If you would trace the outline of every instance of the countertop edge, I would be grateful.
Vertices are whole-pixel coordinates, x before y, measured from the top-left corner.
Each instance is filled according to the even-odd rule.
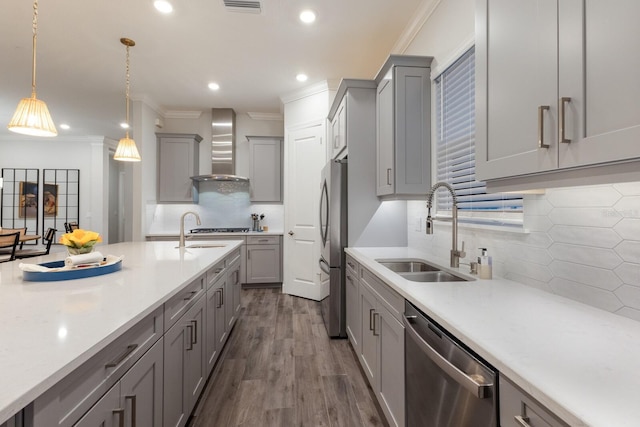
[[[147,316],[162,306],[182,289],[187,286],[196,278],[243,244],[239,240],[228,240],[229,244],[223,253],[219,255],[198,272],[174,287],[160,299],[150,305],[145,309],[127,319],[123,324],[90,347],[82,350],[75,358],[46,377],[14,399],[0,407],[0,424],[4,423],[72,372],[109,345],[116,339]],[[57,255],[53,254],[45,257],[33,258],[37,260],[41,258],[45,261],[51,260]],[[90,280],[90,278],[81,280]],[[154,242],[146,242],[152,244]]]
[[[516,368],[503,361],[500,355],[492,354],[487,344],[461,330],[459,325],[443,316],[424,301],[420,301],[406,284],[409,282],[379,264],[370,254],[379,251],[403,251],[413,257],[433,262],[443,266],[448,265],[448,260],[434,258],[426,253],[410,248],[356,248],[346,248],[345,252],[351,256],[399,294],[422,310],[495,367],[502,374],[507,377],[519,387],[569,425],[577,427],[598,425],[595,420],[587,419],[578,413],[581,408],[567,407],[558,402],[542,388],[537,386],[518,372]],[[613,314],[585,305],[569,299],[502,278],[494,278],[494,280],[476,280],[480,282],[492,282],[507,286],[525,295],[529,294],[548,299],[551,301],[566,300],[567,306],[584,306],[586,311],[601,312],[603,317],[614,316]],[[454,271],[458,274],[470,275],[462,270],[443,267],[444,270]],[[624,417],[624,423],[610,425],[630,425]],[[621,324],[631,320],[620,317]],[[384,256],[375,256],[375,258],[384,258]]]

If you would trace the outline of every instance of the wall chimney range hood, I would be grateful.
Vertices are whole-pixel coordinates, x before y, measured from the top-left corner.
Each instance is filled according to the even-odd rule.
[[[249,178],[235,175],[236,128],[235,130],[236,115],[234,110],[230,108],[212,108],[212,151],[211,155],[212,165],[212,173],[208,175],[203,175],[191,177],[192,180],[197,182],[212,181],[224,181],[249,182]]]

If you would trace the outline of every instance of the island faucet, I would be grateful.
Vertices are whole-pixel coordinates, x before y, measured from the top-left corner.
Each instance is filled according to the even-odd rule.
[[[185,217],[189,214],[191,214],[195,216],[197,225],[201,225],[201,221],[199,215],[195,212],[191,211],[187,211],[181,216],[180,223],[179,249],[185,247],[185,236],[184,229]]]
[[[432,200],[434,195],[438,188],[443,187],[447,189],[452,194],[452,248],[450,252],[450,267],[459,268],[459,262],[460,258],[464,258],[466,254],[464,250],[464,240],[462,243],[462,247],[459,251],[457,248],[457,227],[458,217],[457,197],[454,188],[449,184],[445,182],[438,182],[432,186],[427,195],[427,203],[428,213],[426,221],[426,234],[433,234],[433,220],[431,216]]]

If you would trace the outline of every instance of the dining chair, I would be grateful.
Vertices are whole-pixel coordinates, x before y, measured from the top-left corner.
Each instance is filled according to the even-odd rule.
[[[46,243],[45,249],[20,249],[15,251],[15,258],[20,259],[33,257],[45,255],[49,254],[51,246],[55,238],[55,233],[57,230],[53,228],[48,228],[42,241]]]
[[[27,227],[23,227],[21,228],[3,228],[1,229],[0,233],[4,234],[18,232],[20,233],[19,237],[20,241],[19,246],[21,249],[23,245],[22,238],[26,235]],[[6,253],[6,251],[0,251],[0,253]]]
[[[71,233],[75,230],[79,228],[78,222],[75,221],[73,222],[64,223],[66,233]]]
[[[5,233],[5,229],[3,229],[3,234],[0,234],[0,249],[7,251],[0,253],[0,262],[6,262],[15,260],[16,247],[18,246],[20,237],[20,233],[19,231],[12,233]]]

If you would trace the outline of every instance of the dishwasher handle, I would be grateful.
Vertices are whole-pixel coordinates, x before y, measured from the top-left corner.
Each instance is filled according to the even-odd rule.
[[[480,399],[491,397],[490,391],[494,383],[483,384],[479,383],[474,379],[456,367],[429,345],[417,332],[410,322],[409,318],[403,314],[403,323],[407,332],[425,354],[443,371],[464,388]]]

